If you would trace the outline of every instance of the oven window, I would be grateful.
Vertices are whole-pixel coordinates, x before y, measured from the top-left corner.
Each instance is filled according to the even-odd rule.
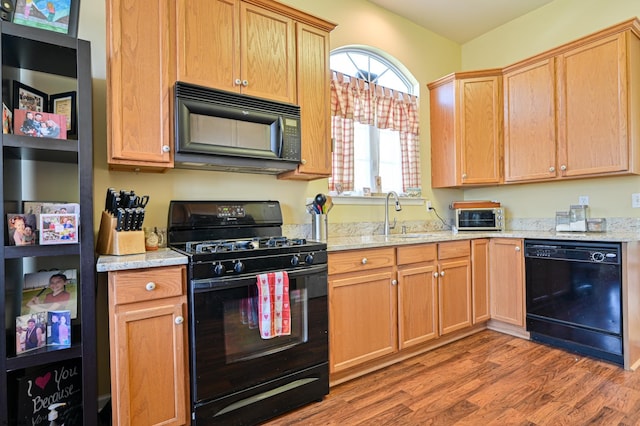
[[[199,144],[245,148],[266,151],[271,151],[272,144],[271,139],[272,123],[267,124],[258,122],[240,121],[238,120],[190,113],[190,126],[191,142]]]
[[[258,322],[258,297],[256,285],[248,288],[246,297],[238,299],[232,299],[224,301],[223,314],[225,349],[226,360],[227,364],[256,358],[288,349],[298,344],[305,343],[308,339],[308,328],[307,309],[308,301],[306,288],[290,290],[289,296],[290,304],[291,334],[267,339],[261,338]]]
[[[459,228],[491,227],[495,227],[495,215],[493,211],[487,210],[464,210],[459,213]]]

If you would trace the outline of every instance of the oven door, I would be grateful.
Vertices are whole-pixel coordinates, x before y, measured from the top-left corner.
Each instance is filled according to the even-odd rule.
[[[255,275],[245,275],[207,280],[195,280],[191,282],[190,295],[191,314],[190,318],[192,398],[195,405],[236,392],[245,390],[272,380],[328,362],[328,316],[327,293],[327,264],[288,271],[291,326],[291,335],[262,339],[257,321],[257,288]]]

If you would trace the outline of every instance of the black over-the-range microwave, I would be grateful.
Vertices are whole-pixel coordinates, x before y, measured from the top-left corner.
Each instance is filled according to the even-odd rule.
[[[175,86],[175,166],[179,168],[204,169],[267,174],[277,174],[295,169],[301,161],[301,119],[299,106],[185,83],[177,82]]]

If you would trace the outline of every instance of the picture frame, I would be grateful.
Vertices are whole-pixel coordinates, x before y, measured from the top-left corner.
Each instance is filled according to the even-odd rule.
[[[67,118],[63,115],[44,112],[39,112],[27,110],[14,109],[14,134],[22,136],[37,137],[56,139],[67,139]]]
[[[46,346],[47,314],[48,313],[45,311],[16,316],[16,354],[19,354],[41,348]],[[31,321],[32,326],[28,326]]]
[[[34,88],[15,80],[13,81],[13,101],[14,109],[35,111],[36,112],[45,112],[49,105],[47,94]]]
[[[36,245],[38,240],[37,233],[37,219],[35,214],[17,214],[11,213],[7,215],[7,225],[9,245],[19,246],[26,245]]]
[[[66,310],[70,312],[70,319],[77,319],[77,312],[78,308],[77,304],[79,288],[77,269],[54,269],[47,271],[42,271],[29,273],[25,273],[21,291],[20,310],[21,315],[32,314],[36,312]],[[59,284],[56,289],[55,276],[62,275],[67,278],[63,288],[66,298],[60,294],[55,295],[54,291],[60,291]]]
[[[39,220],[39,237],[40,245],[63,244],[67,244],[78,243],[78,214],[69,213],[63,214],[49,214],[41,213]]]
[[[79,10],[80,0],[17,0],[12,19],[13,23],[42,29],[67,35],[72,37],[77,38]]]
[[[54,114],[58,115],[62,115],[66,117],[67,129],[67,135],[76,134],[77,130],[77,121],[76,104],[77,92],[73,91],[49,95],[49,111]]]

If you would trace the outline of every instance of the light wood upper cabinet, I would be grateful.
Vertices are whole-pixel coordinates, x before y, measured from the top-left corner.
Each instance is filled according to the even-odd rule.
[[[556,84],[555,57],[505,70],[503,79],[504,85],[504,134],[505,182],[515,182],[553,178],[557,177],[556,142]]]
[[[490,263],[490,294],[491,318],[503,322],[521,327],[525,327],[524,284],[524,262],[523,239],[492,238],[489,245]]]
[[[330,75],[329,62],[330,42],[328,29],[320,29],[307,24],[298,23],[296,26],[297,32],[297,87],[298,101],[303,119],[301,123],[302,146],[301,163],[295,171],[284,173],[279,178],[290,179],[307,180],[331,176],[332,170],[332,159],[330,101]]]
[[[630,164],[631,142],[638,143],[637,137],[631,138],[632,132],[638,133],[637,124],[630,121],[630,114],[637,114],[638,110],[630,109],[630,99],[638,94],[630,90],[629,72],[640,74],[640,65],[637,61],[637,57],[640,53],[640,43],[637,37],[629,32],[624,32],[570,50],[558,56],[559,107],[558,112],[558,149],[561,174],[565,177],[611,174],[626,172],[638,172],[637,161]]]
[[[148,170],[162,170],[173,166],[173,124],[171,112],[172,102],[172,90],[175,79],[175,60],[172,34],[175,28],[175,6],[173,0],[141,0],[135,1],[107,0],[107,95],[108,163],[112,169],[137,170],[141,168]]]
[[[431,108],[431,154],[432,188],[496,184],[502,182],[502,70],[487,70],[452,74],[429,84]]]
[[[222,90],[233,91],[239,91],[242,86],[236,84],[236,79],[241,79],[240,66],[240,0],[176,0],[177,17],[176,34],[177,80],[207,87],[214,87]]]
[[[177,80],[186,82],[288,103],[296,103],[295,71],[296,57],[295,31],[294,22],[291,18],[239,0],[188,1],[180,0],[177,4]]]
[[[638,22],[630,21],[584,38],[549,52],[506,68],[504,76],[505,112],[505,182],[522,182],[623,174],[638,174],[640,169],[638,114],[640,105],[632,89],[640,80],[640,47]]]

